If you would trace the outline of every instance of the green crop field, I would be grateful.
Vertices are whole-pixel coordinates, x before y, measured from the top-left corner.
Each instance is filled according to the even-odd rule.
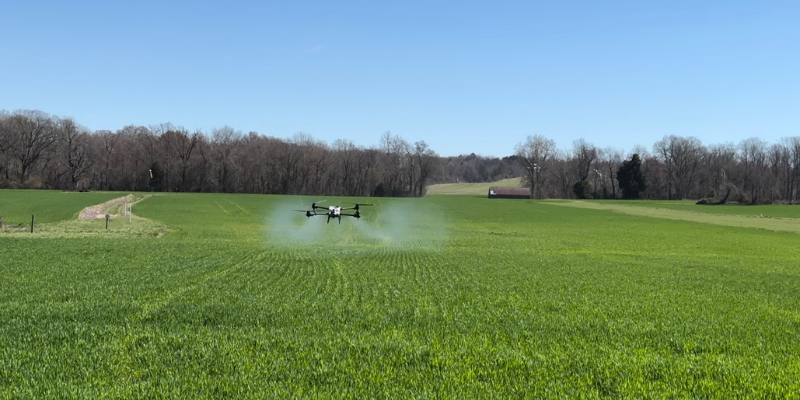
[[[325,223],[324,216],[307,220],[302,212],[315,197],[208,194],[159,194],[137,202],[130,222],[116,217],[107,232],[100,225],[74,229],[73,219],[89,200],[99,203],[121,195],[0,191],[0,213],[23,216],[35,212],[53,216],[38,235],[22,231],[0,232],[0,398],[688,398],[797,398],[800,388],[800,252],[796,251],[800,235],[784,228],[788,224],[800,224],[800,211],[783,205],[757,210],[719,206],[700,208],[684,203],[576,202],[487,199],[470,196],[436,196],[420,199],[327,199],[323,206],[357,200],[376,204],[363,209],[364,219]],[[723,221],[756,220],[777,224],[753,227],[716,223]],[[626,208],[644,209],[653,215],[630,213]]]

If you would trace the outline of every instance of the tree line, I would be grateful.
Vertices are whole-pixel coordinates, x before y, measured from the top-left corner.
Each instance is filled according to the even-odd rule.
[[[442,158],[423,141],[411,143],[389,132],[382,134],[378,146],[364,147],[342,138],[329,144],[302,133],[283,139],[250,132],[246,134],[227,126],[207,132],[186,129],[169,123],[146,126],[129,125],[115,131],[103,130],[91,131],[69,118],[57,117],[38,110],[0,111],[0,188],[42,188],[66,190],[168,191],[363,196],[424,196],[427,184],[451,182],[487,182],[521,176],[520,185],[530,187],[535,198],[624,198],[671,199],[728,198],[740,202],[796,202],[800,180],[800,137],[789,137],[772,144],[757,138],[746,139],[737,144],[728,143],[705,146],[697,138],[670,135],[655,143],[651,149],[638,145],[629,153],[613,148],[600,148],[582,139],[575,141],[571,149],[558,149],[554,141],[541,135],[531,136],[516,146],[514,155],[500,158],[473,154]]]
[[[90,131],[69,118],[59,118],[34,109],[12,112],[0,111],[0,188],[47,188],[65,190],[170,191],[191,192],[229,192],[279,194],[317,194],[359,196],[422,196],[426,185],[440,169],[440,157],[423,141],[411,143],[389,132],[382,134],[379,147],[364,148],[348,140],[337,140],[330,145],[301,133],[290,139],[281,139],[252,132],[245,134],[230,127],[215,128],[208,134],[199,130],[191,131],[169,123],[147,126],[128,125],[116,131],[101,130]]]
[[[516,146],[516,156],[525,169],[524,184],[532,189],[532,194],[537,198],[621,198],[625,197],[653,199],[727,199],[741,203],[797,202],[800,183],[800,137],[787,137],[771,144],[759,138],[744,139],[737,144],[729,143],[704,146],[698,138],[669,135],[653,144],[652,151],[640,145],[635,146],[629,156],[619,149],[598,147],[581,139],[574,142],[570,150],[558,150],[553,141],[541,135],[531,136]]]

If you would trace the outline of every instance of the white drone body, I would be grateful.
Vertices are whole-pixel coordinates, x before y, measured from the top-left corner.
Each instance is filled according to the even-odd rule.
[[[359,219],[361,216],[359,210],[361,206],[370,206],[373,204],[357,204],[353,207],[342,207],[337,205],[335,206],[323,207],[319,206],[315,203],[312,203],[311,210],[306,211],[300,210],[295,210],[298,211],[305,212],[307,217],[317,216],[326,215],[328,224],[332,218],[338,219],[341,224],[341,216],[350,216]],[[352,214],[341,212],[344,210],[355,210]],[[325,213],[317,213],[317,210],[325,210]]]

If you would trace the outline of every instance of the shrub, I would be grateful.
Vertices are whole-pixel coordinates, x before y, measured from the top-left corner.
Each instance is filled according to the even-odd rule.
[[[579,181],[575,183],[573,187],[573,191],[577,198],[582,199],[593,198],[593,188],[590,182],[583,180],[584,181]]]

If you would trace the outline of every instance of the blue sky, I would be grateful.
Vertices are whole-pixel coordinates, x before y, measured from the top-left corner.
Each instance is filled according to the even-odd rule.
[[[69,116],[93,130],[169,122],[193,130],[227,126],[286,139],[301,131],[329,143],[344,138],[363,146],[375,146],[386,130],[412,143],[423,139],[442,156],[476,153],[500,157],[513,154],[515,145],[538,133],[555,140],[559,148],[568,149],[579,137],[601,148],[612,147],[628,151],[638,144],[649,148],[665,135],[695,136],[705,144],[734,143],[753,136],[772,142],[800,134],[800,3],[796,1],[459,1],[298,1],[292,2],[114,1],[9,1],[0,8],[0,110],[37,109],[60,116]]]

